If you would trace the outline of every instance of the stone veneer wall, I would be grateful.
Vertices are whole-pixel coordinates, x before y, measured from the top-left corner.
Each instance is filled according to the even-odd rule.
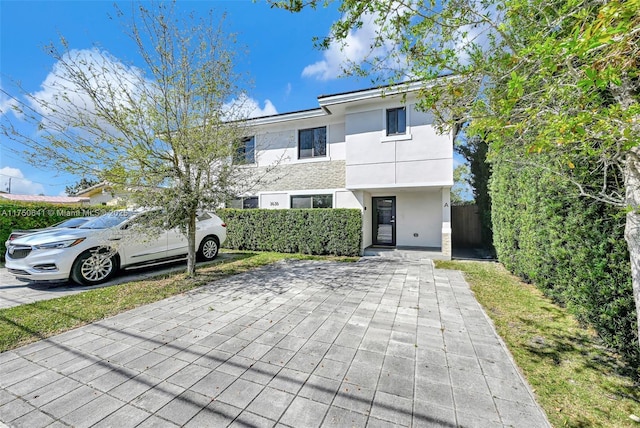
[[[281,164],[276,166],[273,171],[269,172],[265,177],[264,182],[256,188],[256,191],[277,191],[323,189],[340,189],[345,187],[346,181],[346,164],[344,160],[337,161],[327,161],[305,162],[289,164]],[[262,175],[266,169],[265,167],[259,167],[255,169],[255,173]]]
[[[448,260],[452,258],[451,232],[443,232],[442,235],[442,245],[441,247],[442,257]]]

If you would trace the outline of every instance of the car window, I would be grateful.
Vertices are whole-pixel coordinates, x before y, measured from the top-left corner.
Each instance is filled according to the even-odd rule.
[[[80,229],[104,229],[116,226],[123,222],[136,213],[129,211],[115,211],[103,215],[92,220],[80,226]]]
[[[206,212],[202,212],[204,213],[200,213],[197,217],[197,221],[202,221],[207,220],[213,218]]]
[[[73,218],[60,222],[51,227],[60,228],[73,228],[78,227],[83,224],[87,222],[92,219],[84,218]]]

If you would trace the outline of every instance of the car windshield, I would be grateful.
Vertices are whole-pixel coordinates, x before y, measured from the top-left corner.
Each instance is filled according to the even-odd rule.
[[[80,229],[104,229],[113,227],[118,225],[126,220],[136,213],[132,211],[114,211],[96,218],[80,226]]]
[[[51,227],[60,228],[76,228],[92,219],[88,218],[80,217],[82,218],[74,218],[63,221]]]

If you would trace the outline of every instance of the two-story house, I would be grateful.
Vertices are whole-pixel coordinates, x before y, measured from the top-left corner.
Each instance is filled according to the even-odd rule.
[[[319,108],[252,119],[250,128],[253,135],[244,139],[237,158],[258,174],[270,165],[277,164],[271,179],[235,201],[232,206],[238,208],[288,209],[293,208],[357,208],[363,212],[363,249],[370,246],[422,247],[441,251],[443,257],[451,257],[450,189],[453,185],[453,133],[437,134],[433,116],[416,108],[417,89],[421,86],[417,83],[404,86],[369,89],[318,97]]]

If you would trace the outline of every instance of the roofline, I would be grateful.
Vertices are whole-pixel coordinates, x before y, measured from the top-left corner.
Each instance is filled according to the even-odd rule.
[[[109,185],[105,180],[94,185],[78,191],[73,194],[77,196],[86,193],[97,189],[101,187],[108,187]]]
[[[253,125],[261,125],[272,124],[302,119],[306,119],[320,117],[333,114],[328,107],[332,105],[377,98],[383,95],[395,95],[403,93],[415,92],[424,87],[426,81],[420,80],[413,80],[400,83],[396,83],[369,88],[327,95],[321,95],[317,97],[320,108],[315,108],[258,117],[247,119],[247,122]],[[437,79],[447,79],[456,77],[452,74],[448,74],[437,77]]]
[[[285,122],[295,120],[319,117],[327,115],[327,112],[322,108],[312,108],[314,109],[301,110],[299,111],[283,113],[247,119],[247,123],[254,125],[261,125]]]
[[[318,101],[322,108],[332,105],[377,98],[383,96],[390,96],[405,93],[416,92],[425,87],[433,86],[436,84],[431,82],[422,80],[413,80],[404,82],[385,85],[371,88],[340,93],[328,95],[323,95],[318,97]],[[436,77],[437,80],[455,79],[455,74],[447,74]]]
[[[411,92],[419,89],[423,83],[422,81],[406,81],[408,82],[390,84],[374,87],[331,94],[317,96],[319,101],[327,99],[344,97],[359,94],[364,97],[373,97],[383,92],[391,94],[395,94],[403,92]],[[393,88],[392,92],[385,92],[385,89],[389,89]]]

